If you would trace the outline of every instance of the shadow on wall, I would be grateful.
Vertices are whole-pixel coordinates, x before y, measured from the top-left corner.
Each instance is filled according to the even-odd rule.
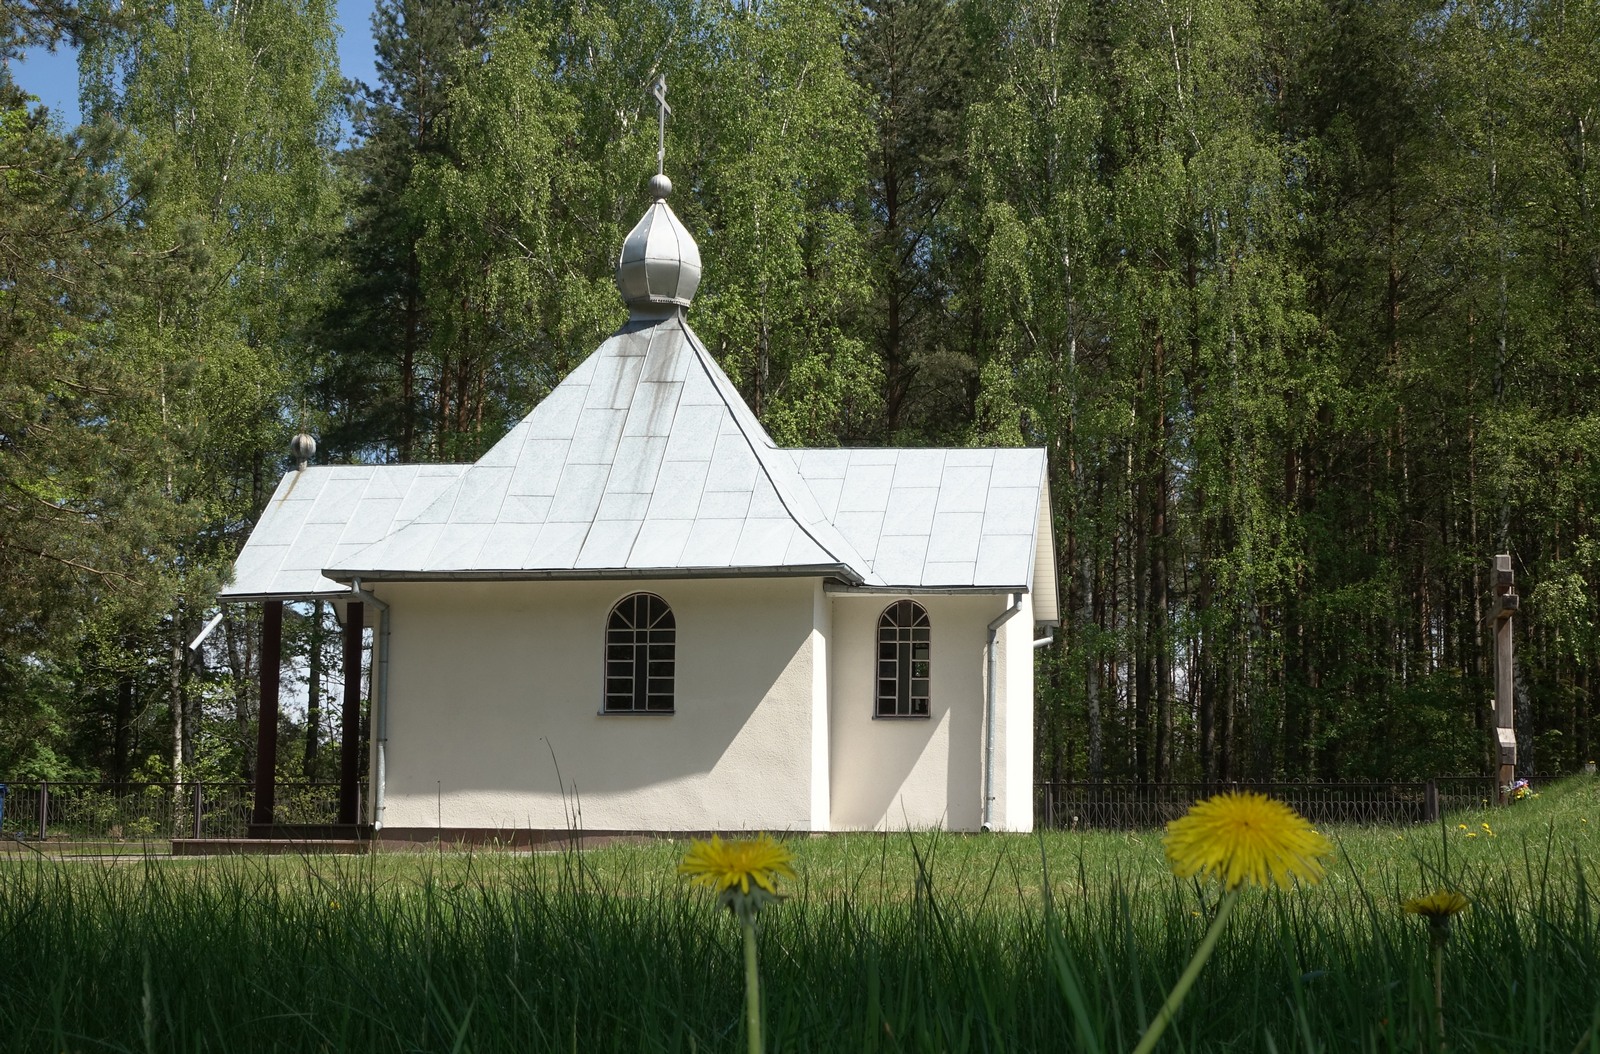
[[[616,598],[610,594],[575,621],[570,608],[521,603],[485,625],[485,639],[471,640],[473,658],[463,656],[468,642],[457,640],[450,671],[420,671],[409,687],[427,698],[461,700],[431,713],[399,714],[390,747],[389,796],[477,795],[538,798],[552,805],[562,796],[587,798],[637,796],[636,806],[671,799],[676,812],[695,798],[726,802],[731,795],[805,798],[809,788],[811,712],[810,593],[789,618],[788,605],[733,603],[698,584],[659,589],[672,600],[678,630],[674,706],[672,714],[600,714],[605,615]],[[497,650],[490,636],[511,620],[520,630]],[[452,674],[478,690],[452,685]],[[459,616],[460,606],[438,616]]]
[[[845,819],[875,830],[924,829],[951,823],[947,814],[934,818],[927,815],[926,803],[906,799],[907,793],[916,794],[906,787],[916,769],[942,744],[948,750],[951,715],[948,706],[941,706],[928,719],[906,718],[885,718],[875,720],[874,730],[896,741],[894,749],[876,752],[870,781],[862,780],[849,810],[856,815]],[[867,816],[879,818],[868,822]]]
[[[978,694],[967,706],[951,706],[951,727],[948,739],[949,753],[946,774],[946,805],[948,812],[946,824],[952,828],[977,830],[983,821],[983,798],[985,791],[983,780],[986,697],[983,678],[979,677]],[[986,669],[987,649],[980,645],[976,658],[965,654],[962,659],[971,668]],[[967,744],[964,753],[961,744]]]

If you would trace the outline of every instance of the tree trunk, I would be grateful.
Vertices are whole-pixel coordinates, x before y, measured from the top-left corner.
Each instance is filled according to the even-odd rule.
[[[1149,539],[1147,512],[1148,486],[1142,464],[1134,492],[1131,514],[1134,530],[1132,542],[1133,576],[1130,592],[1133,600],[1134,678],[1134,748],[1135,778],[1141,784],[1149,782],[1151,775],[1149,752],[1150,728],[1150,707],[1152,691],[1151,642],[1148,583]]]
[[[1103,600],[1096,581],[1097,564],[1092,555],[1086,551],[1082,558],[1083,596],[1084,608],[1081,617],[1086,631],[1079,638],[1084,642],[1086,679],[1085,692],[1087,727],[1087,758],[1088,778],[1092,781],[1103,779],[1103,735],[1101,705],[1101,675],[1103,658],[1100,644],[1105,616]]]
[[[183,780],[189,753],[185,731],[185,708],[183,696],[184,664],[184,625],[180,610],[173,615],[169,657],[169,703],[172,721],[171,766],[172,777],[175,782]]]
[[[317,600],[313,602],[308,669],[308,693],[303,772],[307,781],[316,780],[316,766],[320,742],[320,729],[323,688],[323,647],[322,634],[324,614],[324,602]]]
[[[258,710],[257,650],[254,645],[255,628],[247,606],[236,605],[224,608],[226,615],[223,625],[230,671],[235,685],[233,724],[235,747],[239,752],[241,781],[248,783],[253,782],[255,741],[254,716]]]
[[[1153,437],[1155,441],[1152,452],[1154,477],[1150,497],[1151,520],[1150,543],[1151,550],[1149,620],[1149,647],[1153,668],[1155,715],[1154,773],[1156,781],[1170,781],[1173,747],[1173,702],[1172,649],[1169,637],[1169,606],[1170,578],[1168,556],[1167,444],[1170,421],[1165,406],[1165,340],[1159,333],[1155,339]]]
[[[1215,577],[1209,566],[1213,554],[1210,542],[1212,531],[1206,524],[1206,497],[1203,488],[1197,488],[1196,497],[1195,521],[1203,526],[1195,606],[1194,652],[1199,681],[1197,691],[1199,769],[1202,779],[1209,784],[1217,778],[1216,728],[1218,680],[1216,671],[1218,650],[1214,642],[1215,633],[1210,624],[1210,614],[1213,601]]]
[[[113,781],[122,782],[129,778],[131,766],[132,724],[134,704],[134,679],[131,673],[124,670],[118,673],[115,716],[114,720],[112,769]]]
[[[400,463],[411,463],[414,459],[416,436],[415,389],[415,374],[417,355],[421,341],[420,265],[413,245],[408,247],[408,256],[406,264],[407,278],[403,322],[401,371],[401,429],[399,459]]]

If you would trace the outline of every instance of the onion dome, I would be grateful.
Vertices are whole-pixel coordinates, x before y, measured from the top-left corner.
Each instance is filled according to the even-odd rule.
[[[665,201],[672,188],[671,180],[659,173],[649,181],[649,190],[654,200],[624,241],[616,271],[616,282],[629,308],[634,310],[673,305],[688,308],[701,279],[702,267],[697,244]]]

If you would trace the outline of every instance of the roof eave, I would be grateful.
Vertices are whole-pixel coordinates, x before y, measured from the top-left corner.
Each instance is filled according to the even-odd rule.
[[[349,598],[350,592],[349,588],[335,588],[313,591],[300,590],[276,592],[264,591],[241,593],[219,592],[216,596],[218,601],[223,604],[263,602],[268,601],[308,601]]]
[[[662,580],[716,578],[836,578],[852,584],[862,582],[857,572],[844,563],[829,564],[726,567],[650,568],[481,569],[428,571],[371,569],[355,570],[346,568],[323,570],[325,576],[340,581],[351,581],[358,578],[364,582],[519,581],[647,579]]]
[[[1030,592],[1028,585],[1004,585],[988,584],[967,586],[957,585],[932,586],[899,584],[876,585],[851,585],[825,586],[825,592],[837,595],[992,595],[1023,594]]]

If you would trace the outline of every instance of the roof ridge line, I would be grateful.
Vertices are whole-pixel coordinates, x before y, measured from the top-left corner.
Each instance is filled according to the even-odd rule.
[[[714,388],[723,400],[730,417],[750,447],[762,472],[790,518],[815,545],[841,566],[849,568],[857,578],[864,582],[871,573],[870,565],[865,567],[866,575],[817,536],[810,525],[791,506],[790,501],[776,479],[763,454],[762,447],[784,453],[774,444],[769,447],[748,435],[733,408],[726,405],[726,395],[716,383],[715,375],[704,360],[711,355],[689,325],[685,316],[680,312],[676,317],[695,356],[697,362],[706,373]],[[722,372],[718,366],[716,372]],[[841,538],[848,545],[848,540]]]

